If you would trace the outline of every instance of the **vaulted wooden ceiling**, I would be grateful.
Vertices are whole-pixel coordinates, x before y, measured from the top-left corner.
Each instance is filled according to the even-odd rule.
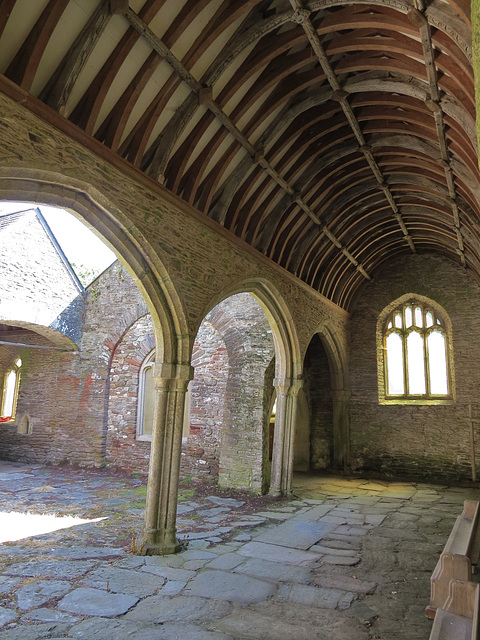
[[[384,262],[399,254],[437,252],[480,274],[480,204],[469,0],[376,0],[372,2],[326,0],[138,0],[0,0],[0,88],[8,93],[13,83],[98,141],[338,304],[347,309],[359,288]]]

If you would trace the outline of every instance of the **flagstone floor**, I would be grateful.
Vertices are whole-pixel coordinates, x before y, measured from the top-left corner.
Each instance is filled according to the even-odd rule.
[[[465,499],[478,498],[478,490],[413,483],[384,482],[326,476],[296,476],[291,500],[274,501],[263,498],[256,503],[235,493],[234,498],[214,490],[200,493],[181,484],[178,514],[179,536],[189,544],[179,555],[142,558],[131,553],[141,528],[146,489],[140,478],[121,478],[106,472],[0,463],[0,640],[81,639],[100,640],[364,640],[428,640],[431,624],[423,614],[429,595],[429,576]]]

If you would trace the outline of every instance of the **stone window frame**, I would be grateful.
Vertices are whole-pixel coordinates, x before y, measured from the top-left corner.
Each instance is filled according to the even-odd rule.
[[[138,385],[137,406],[136,439],[144,441],[152,441],[152,435],[143,433],[144,426],[145,404],[145,377],[147,369],[155,367],[155,350],[152,350],[145,358],[139,371]],[[192,379],[188,385],[187,392],[185,395],[185,406],[183,426],[182,437],[182,442],[188,441],[189,429],[190,406]]]
[[[148,369],[153,369],[155,362],[155,350],[152,350],[145,358],[140,368],[138,376],[137,412],[136,431],[136,440],[151,441],[153,435],[144,433],[145,400],[146,386],[146,374]]]
[[[452,327],[450,319],[447,313],[439,304],[428,298],[417,294],[407,294],[390,303],[379,315],[377,325],[377,351],[379,404],[388,405],[451,405],[455,403],[455,382],[453,352]],[[394,316],[399,312],[405,318],[404,312],[407,306],[417,307],[421,306],[424,319],[428,311],[432,312],[435,322],[432,326],[444,334],[446,346],[446,360],[448,393],[444,395],[436,395],[428,393],[428,361],[425,360],[427,394],[418,395],[405,393],[401,395],[387,395],[387,381],[386,338],[395,328],[393,321]],[[403,328],[401,332],[403,333],[402,340],[405,348],[405,342],[408,331]],[[404,376],[407,376],[408,366],[404,355]],[[423,333],[425,341],[427,334],[433,327],[425,327]]]
[[[10,418],[10,420],[5,423],[12,423],[15,421],[20,382],[21,376],[22,360],[18,354],[13,359],[11,364],[4,374],[2,389],[2,396],[0,410],[0,417],[5,418]],[[7,397],[7,388],[9,376],[14,372],[15,377],[13,397],[11,415],[6,415],[5,408],[5,404]]]

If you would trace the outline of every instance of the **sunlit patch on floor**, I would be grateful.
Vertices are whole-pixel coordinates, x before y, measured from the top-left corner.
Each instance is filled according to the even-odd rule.
[[[15,541],[64,529],[79,525],[98,522],[107,518],[102,517],[91,519],[87,519],[71,516],[57,516],[53,514],[38,514],[0,511],[0,543]]]

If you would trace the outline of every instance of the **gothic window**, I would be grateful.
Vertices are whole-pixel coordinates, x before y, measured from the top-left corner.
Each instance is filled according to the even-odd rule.
[[[422,301],[412,299],[395,308],[387,317],[383,326],[384,371],[385,400],[426,400],[447,399],[452,397],[452,389],[449,359],[449,340],[445,319],[431,306]]]
[[[14,420],[15,416],[20,379],[20,372],[22,364],[22,360],[20,358],[16,358],[5,374],[3,382],[3,389],[1,407],[1,414],[0,419],[5,422],[5,421]]]
[[[137,436],[139,439],[150,440],[152,435],[153,423],[153,417],[155,397],[155,391],[153,373],[153,368],[155,364],[155,352],[152,352],[144,361],[140,370],[139,375],[138,403],[137,408]]]

